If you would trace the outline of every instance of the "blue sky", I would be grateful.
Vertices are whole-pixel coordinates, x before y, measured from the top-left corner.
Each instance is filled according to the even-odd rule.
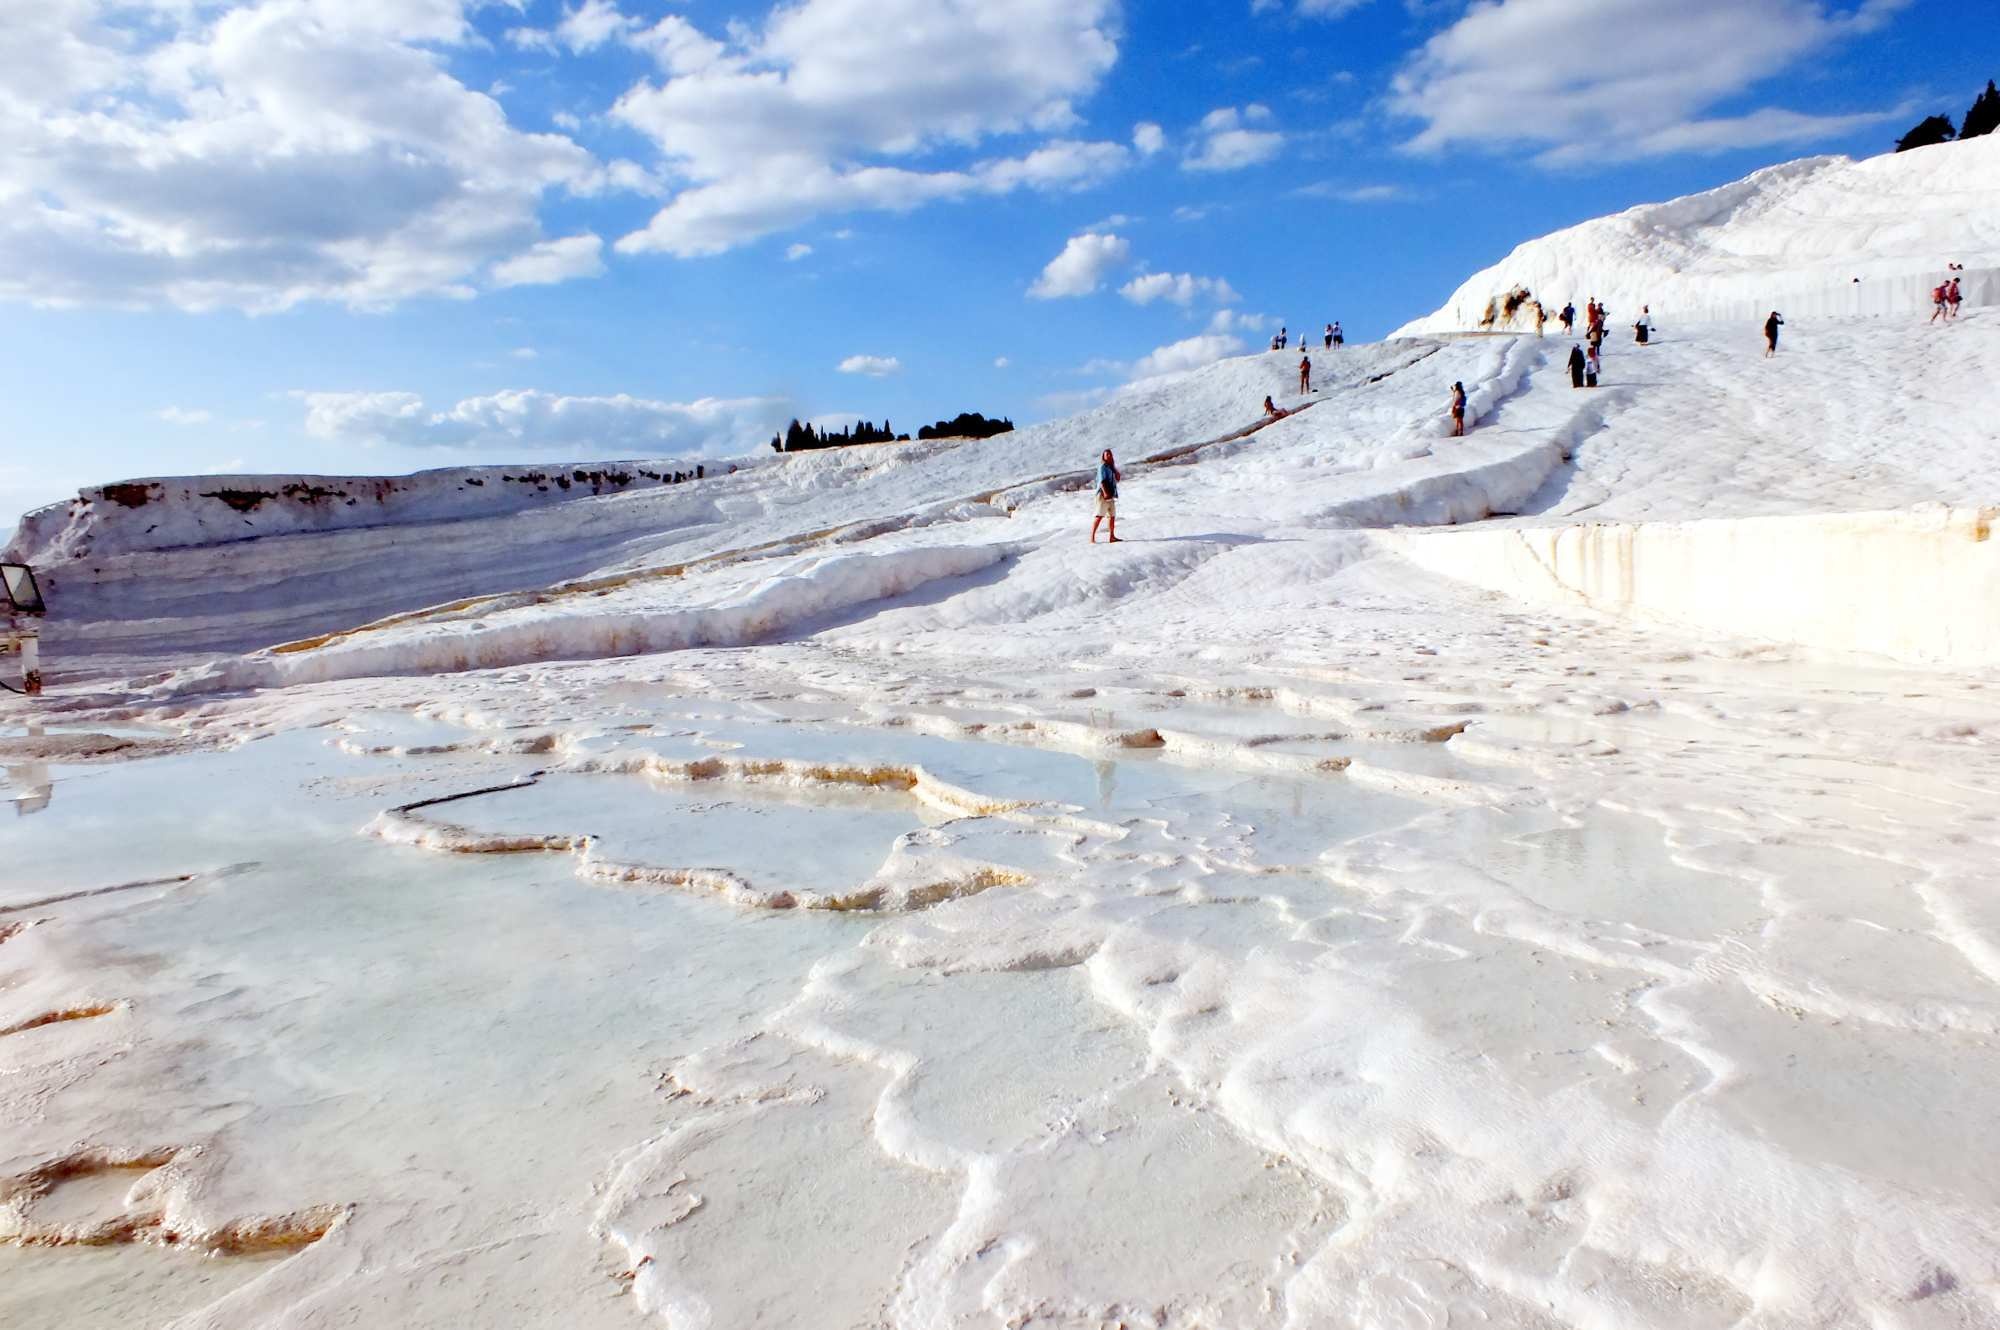
[[[1081,408],[1132,379],[1261,345],[1275,328],[1342,320],[1351,339],[1380,337],[1525,238],[1636,203],[1694,191],[1807,152],[1877,153],[1924,113],[1960,115],[1998,63],[1963,6],[1936,0],[1264,0],[793,0],[781,6],[703,0],[39,0],[0,15],[0,519],[104,479],[217,470],[375,472],[482,462],[740,452],[792,415],[918,424],[969,409],[1031,421]]]

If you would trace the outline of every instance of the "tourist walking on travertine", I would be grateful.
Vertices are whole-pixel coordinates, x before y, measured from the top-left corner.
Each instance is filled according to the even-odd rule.
[[[1568,358],[1568,367],[1572,381],[1573,388],[1581,388],[1585,386],[1584,381],[1587,360],[1581,344],[1573,344],[1573,348]]]
[[[1933,305],[1933,314],[1927,322],[1935,322],[1948,317],[1948,304],[1950,292],[1949,282],[1935,286],[1932,293]]]
[[[1462,382],[1454,382],[1451,396],[1450,413],[1453,424],[1453,437],[1463,436],[1464,432],[1467,398]]]
[[[1956,319],[1959,315],[1962,298],[1959,278],[1953,277],[1949,284],[1948,296],[1949,318]]]
[[[1650,315],[1650,306],[1643,306],[1641,317],[1634,323],[1636,344],[1643,345],[1648,345],[1655,325]]]
[[[1778,311],[1772,310],[1763,326],[1767,345],[1765,354],[1766,358],[1773,357],[1778,344],[1779,330],[1785,323]]]
[[[1559,316],[1563,329],[1564,335],[1573,335],[1576,312],[1573,302],[1566,302]]]
[[[1300,384],[1300,394],[1305,395],[1311,395],[1311,363],[1308,355],[1302,354],[1299,366]]]
[[[1534,305],[1535,321],[1536,330],[1538,338],[1544,336],[1544,331],[1546,320],[1546,311],[1541,302],[1536,301]]]
[[[1601,362],[1597,346],[1593,345],[1587,355],[1585,367],[1585,385],[1592,388],[1598,386],[1601,369]]]
[[[1100,523],[1108,523],[1109,543],[1117,543],[1121,540],[1116,534],[1116,504],[1119,482],[1122,476],[1115,463],[1112,450],[1108,448],[1102,451],[1096,482],[1096,512],[1090,534],[1090,542],[1095,544]]]

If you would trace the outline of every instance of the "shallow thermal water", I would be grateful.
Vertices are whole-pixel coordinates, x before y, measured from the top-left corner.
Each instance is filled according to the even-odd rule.
[[[1263,768],[1263,748],[1079,751],[1075,730],[873,723],[826,708],[691,704],[636,691],[611,724],[385,712],[221,751],[37,771],[46,805],[1,821],[0,1219],[50,1245],[0,1246],[0,1325],[85,1329],[142,1324],[634,1325],[650,1313],[676,1325],[1416,1326],[1420,1307],[1505,1324],[1732,1325],[1750,1304],[1731,1276],[1731,1226],[1757,1230],[1783,1268],[1813,1276],[1828,1227],[1880,1212],[1922,1233],[1940,1278],[1905,1325],[1979,1324],[1968,1267],[1991,1177],[1978,1105],[2000,1093],[1990,1036],[1961,1010],[1926,1038],[1888,1024],[1954,986],[1895,902],[1909,878],[1874,860],[1788,862],[1781,847],[1718,847],[1634,813],[1526,802],[1442,745],[1294,735],[1391,772],[1389,781]],[[859,913],[783,908],[780,892],[847,892],[877,881],[941,885]],[[690,880],[594,880],[587,859],[717,871],[762,890],[750,903]],[[1205,703],[1177,717],[1191,733],[1262,739],[1272,710]],[[1398,771],[1453,781],[1451,799],[1394,784]],[[1893,1270],[1893,1250],[1837,1255]],[[556,848],[478,851],[540,837]],[[228,1235],[282,1233],[274,1249]]]

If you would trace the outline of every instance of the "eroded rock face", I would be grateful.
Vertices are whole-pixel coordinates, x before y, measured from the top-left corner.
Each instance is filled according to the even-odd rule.
[[[692,463],[600,462],[577,466],[477,467],[444,469],[397,477],[343,477],[269,475],[140,479],[85,488],[75,499],[27,514],[7,552],[10,559],[48,564],[92,554],[100,556],[190,547],[274,535],[503,514],[563,499],[695,483],[706,476]]]

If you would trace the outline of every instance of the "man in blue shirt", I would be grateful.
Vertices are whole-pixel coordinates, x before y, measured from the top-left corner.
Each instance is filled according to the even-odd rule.
[[[1123,477],[1115,464],[1112,451],[1108,448],[1103,451],[1097,473],[1096,486],[1097,505],[1090,535],[1090,543],[1096,543],[1099,525],[1108,521],[1109,543],[1117,543],[1115,511],[1119,480]]]

